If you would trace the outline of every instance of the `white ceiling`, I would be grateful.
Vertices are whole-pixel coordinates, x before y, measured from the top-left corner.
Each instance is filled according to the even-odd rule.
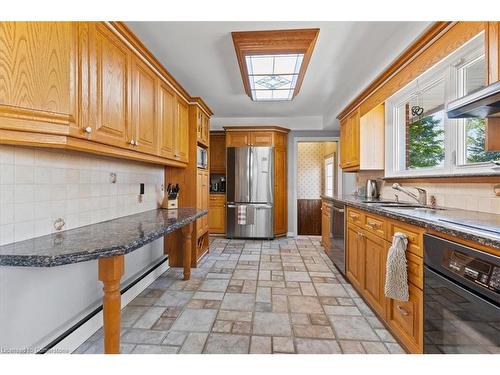
[[[429,26],[430,22],[127,22],[127,24],[184,88],[193,96],[201,96],[215,113],[212,123],[220,124],[242,119],[238,122],[258,123],[258,119],[264,118],[268,121],[278,117],[282,123],[289,119],[295,130],[306,130],[319,127],[299,119],[321,118],[322,129],[337,129],[335,116],[419,35]],[[231,37],[231,31],[238,31],[302,28],[320,27],[320,34],[299,94],[292,102],[253,102],[245,93]]]

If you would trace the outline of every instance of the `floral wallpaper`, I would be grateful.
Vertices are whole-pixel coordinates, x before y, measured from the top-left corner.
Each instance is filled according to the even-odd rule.
[[[320,142],[298,142],[297,163],[297,199],[319,199],[322,193],[323,155],[323,144]]]

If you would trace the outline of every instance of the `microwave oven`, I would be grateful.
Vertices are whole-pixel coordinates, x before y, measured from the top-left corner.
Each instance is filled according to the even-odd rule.
[[[198,168],[207,169],[208,167],[208,154],[206,149],[202,147],[198,146],[197,147],[197,166]]]

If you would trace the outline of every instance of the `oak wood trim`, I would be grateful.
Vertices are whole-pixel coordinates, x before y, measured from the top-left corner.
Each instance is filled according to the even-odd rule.
[[[500,117],[491,117],[486,119],[486,132],[485,136],[486,142],[486,147],[485,147],[487,151],[500,151]]]
[[[122,37],[134,48],[136,53],[138,54],[154,67],[183,98],[185,100],[190,104],[197,104],[209,117],[214,114],[213,112],[201,97],[191,97],[189,94],[166,69],[162,64],[149,50],[123,21],[111,21],[110,22],[106,22],[112,29]]]
[[[355,109],[368,97],[399,71],[405,66],[407,65],[423,52],[428,46],[450,28],[452,27],[455,22],[440,22],[442,21],[434,23],[428,27],[421,36],[398,56],[395,61],[378,76],[336,116],[340,121]]]
[[[289,133],[290,129],[279,126],[273,125],[247,125],[243,126],[225,126],[222,128],[226,131],[273,131],[285,133]]]
[[[261,31],[253,31],[233,32],[231,33],[246,94],[251,98],[251,90],[248,78],[248,72],[246,67],[245,58],[247,55],[270,54],[303,53],[304,55],[294,91],[293,97],[295,97],[299,92],[320,30],[319,28],[311,28],[309,29],[267,30]]]
[[[500,55],[499,51],[500,47],[500,22],[488,22],[485,28],[485,38],[486,36],[485,53],[486,64],[488,71],[488,84],[492,84],[500,79]]]
[[[181,162],[139,152],[99,143],[86,139],[81,139],[63,135],[46,134],[11,130],[0,129],[0,144],[4,144],[41,147],[50,148],[58,148],[77,151],[87,152],[106,156],[123,158],[133,160],[175,167],[186,168],[186,163]]]

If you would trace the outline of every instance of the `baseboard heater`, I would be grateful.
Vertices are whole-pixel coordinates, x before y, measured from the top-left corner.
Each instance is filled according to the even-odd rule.
[[[35,354],[45,354],[51,349],[91,319],[100,312],[101,312],[103,308],[102,304],[95,309],[80,320],[67,330],[57,337],[52,341],[41,349]],[[119,291],[121,295],[122,295],[163,264],[168,261],[168,256],[167,256],[149,269],[136,279]]]

